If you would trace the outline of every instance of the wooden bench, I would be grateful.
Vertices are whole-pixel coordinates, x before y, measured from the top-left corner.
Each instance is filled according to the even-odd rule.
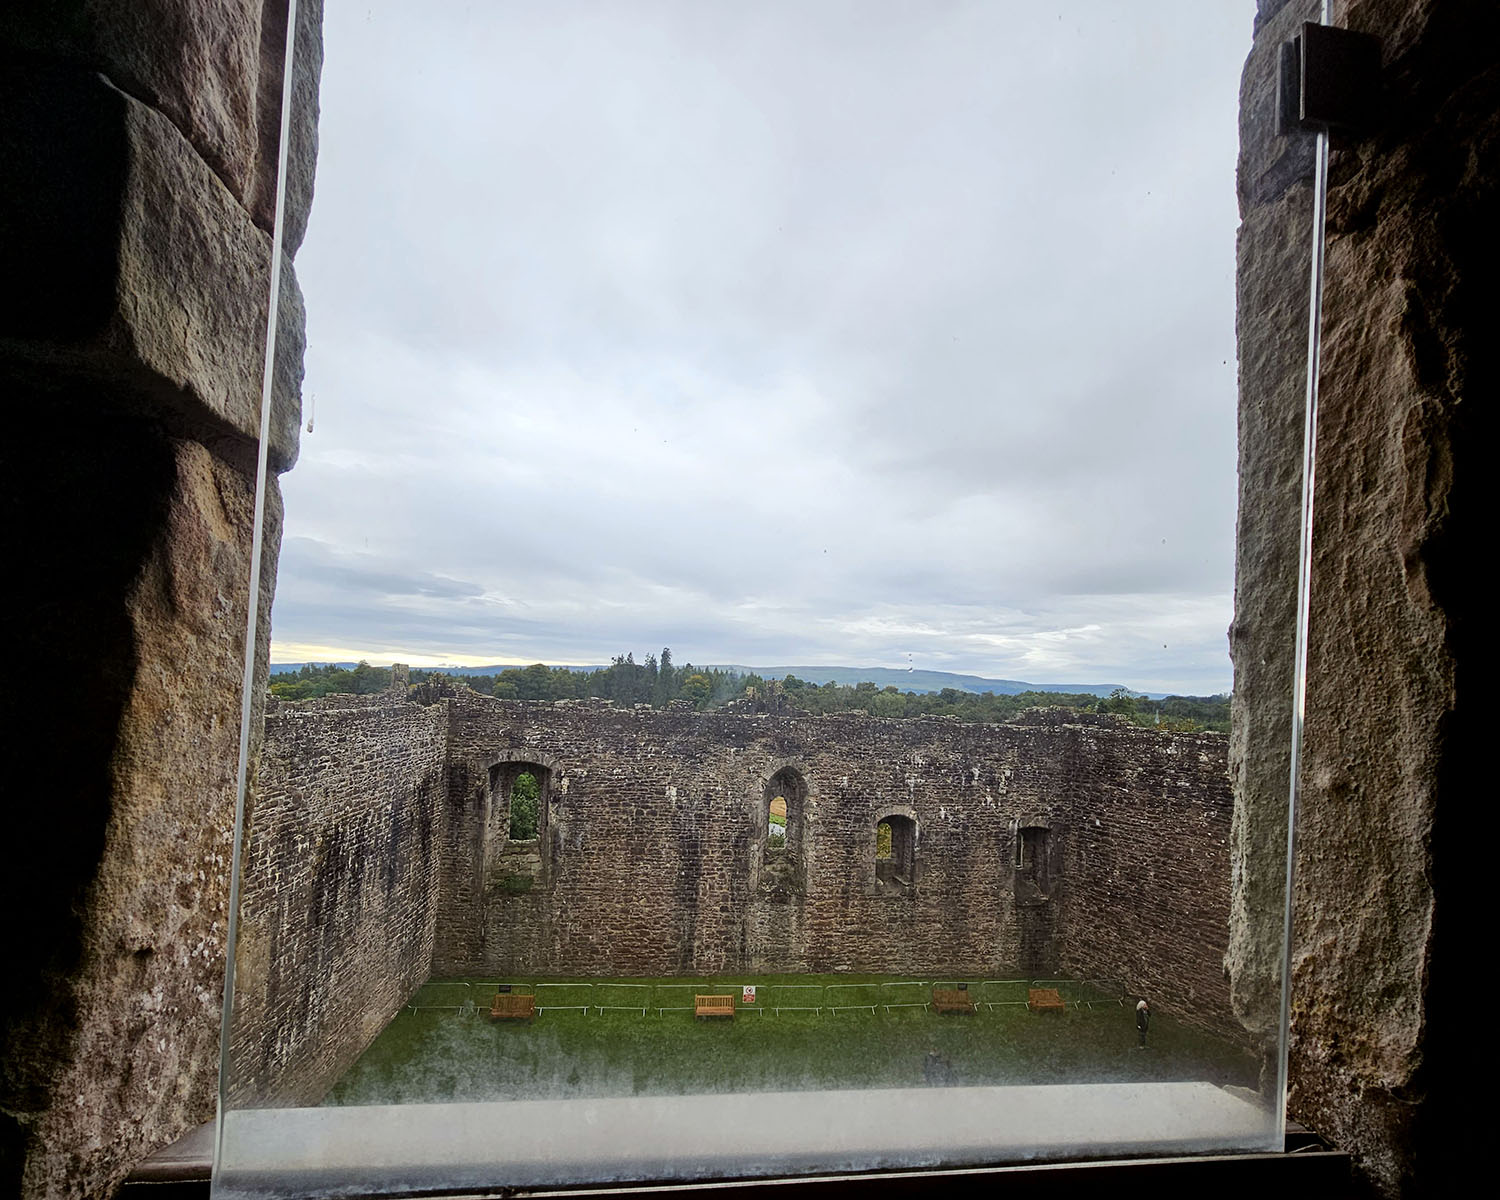
[[[535,996],[530,994],[514,994],[496,993],[490,1012],[491,1020],[508,1019],[531,1020],[535,1014]]]
[[[1058,990],[1053,988],[1031,988],[1028,992],[1028,1007],[1031,1012],[1054,1011],[1060,1012],[1065,1010],[1065,1004]]]
[[[695,1017],[726,1017],[733,1018],[735,1014],[735,997],[731,994],[725,995],[695,995]]]
[[[967,990],[951,989],[934,989],[932,996],[932,1002],[935,1012],[970,1013],[976,1011],[976,1004]]]

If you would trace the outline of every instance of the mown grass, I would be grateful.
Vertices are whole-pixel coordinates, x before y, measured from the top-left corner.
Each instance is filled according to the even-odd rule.
[[[434,981],[424,986],[332,1091],[327,1104],[410,1103],[682,1093],[922,1086],[937,1078],[959,1085],[1201,1079],[1223,1084],[1254,1085],[1256,1064],[1242,1049],[1157,1013],[1145,1051],[1138,1050],[1133,1008],[1081,983],[1059,985],[1071,1007],[1061,1014],[1032,1014],[1024,1005],[1026,983],[969,984],[978,1001],[998,1006],[972,1014],[944,1015],[896,1005],[929,999],[932,979],[911,987],[910,976],[737,976],[731,979],[514,980],[515,991],[536,990],[542,1010],[533,1022],[490,1022],[487,1015],[496,980]],[[758,985],[757,1004],[730,1020],[695,1020],[689,1007],[696,992],[738,993],[743,982]],[[822,1013],[789,1011],[793,1007],[822,1004]]]

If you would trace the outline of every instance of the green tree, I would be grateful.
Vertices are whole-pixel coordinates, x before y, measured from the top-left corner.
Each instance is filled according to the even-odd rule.
[[[652,701],[657,707],[663,707],[671,700],[677,697],[678,680],[673,665],[670,647],[663,647],[657,666]]]
[[[519,673],[521,677],[517,682],[519,698],[529,700],[548,700],[552,698],[552,674],[547,666],[537,662]]]
[[[697,709],[702,709],[713,695],[713,682],[708,676],[700,673],[694,673],[682,681],[679,694],[679,698],[688,700]]]
[[[511,790],[510,801],[510,826],[509,837],[514,840],[529,840],[537,836],[538,820],[539,783],[531,772],[523,772],[517,778]]]
[[[335,694],[369,694],[381,692],[390,685],[391,673],[388,668],[376,668],[362,660],[352,671],[332,664],[325,665],[305,664],[296,675],[280,676],[269,685],[272,695],[285,700],[298,700]]]

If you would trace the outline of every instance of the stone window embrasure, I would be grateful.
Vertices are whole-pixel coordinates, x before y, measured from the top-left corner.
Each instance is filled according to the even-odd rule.
[[[875,879],[878,890],[889,893],[902,894],[911,890],[916,880],[917,823],[913,817],[897,812],[880,817],[875,828]]]
[[[759,848],[759,887],[781,893],[799,890],[803,887],[803,843],[805,816],[809,789],[804,775],[795,767],[783,766],[768,778],[763,788],[758,819],[757,840]]]
[[[488,889],[517,893],[530,891],[547,880],[550,865],[548,849],[550,842],[552,771],[540,763],[521,761],[503,761],[490,766],[488,776],[488,820],[486,824],[486,877]]]
[[[1042,903],[1049,899],[1052,890],[1051,853],[1051,829],[1045,825],[1019,823],[1016,829],[1014,841],[1014,856],[1015,890],[1017,902],[1024,904]]]

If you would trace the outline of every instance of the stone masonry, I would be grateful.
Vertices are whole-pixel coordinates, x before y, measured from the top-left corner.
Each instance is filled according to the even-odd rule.
[[[263,360],[267,330],[287,0],[73,0],[0,8],[0,255],[0,384],[8,420],[0,457],[16,676],[30,681],[0,700],[7,793],[0,842],[13,852],[0,895],[8,979],[0,1003],[0,1195],[107,1197],[136,1162],[214,1114]],[[291,265],[311,204],[321,52],[321,2],[300,3],[273,405],[267,435],[272,472],[287,470],[297,457],[303,341],[302,300]],[[269,479],[254,661],[263,695],[281,520],[280,491]]]
[[[425,708],[394,695],[270,705],[258,813],[246,882],[236,1094],[247,1101],[311,1103],[332,1084],[427,976],[674,975],[833,971],[1095,977],[1150,996],[1161,1011],[1235,1037],[1222,961],[1228,935],[1230,794],[1224,736],[1169,734],[1087,714],[1046,710],[1013,724],[651,709],[617,710],[606,702],[544,703],[493,700],[464,689]],[[510,782],[525,768],[542,782],[538,839],[518,844],[508,841]],[[876,826],[888,817],[914,830],[910,878],[877,877]],[[769,801],[790,792],[785,850],[768,846]]]
[[[255,820],[247,849],[237,973],[237,1010],[229,1093],[241,1104],[263,1099],[257,1081],[276,1079],[278,1098],[314,1102],[426,977],[436,930],[439,831],[444,805],[445,713],[385,697],[337,697],[296,706],[275,706],[268,725],[276,749],[263,766]]]
[[[1462,1147],[1482,1144],[1466,1128],[1476,1118],[1459,1078],[1473,1069],[1472,975],[1485,932],[1488,832],[1473,825],[1491,754],[1485,703],[1474,698],[1478,640],[1489,638],[1491,597],[1474,572],[1490,557],[1492,504],[1484,501],[1497,357],[1492,294],[1498,259],[1492,229],[1500,182],[1500,76],[1495,5],[1461,0],[1340,0],[1333,22],[1381,39],[1380,93],[1367,135],[1335,134],[1331,146],[1307,699],[1294,903],[1289,1112],[1351,1152],[1362,1183],[1379,1195],[1445,1195],[1464,1184]],[[1231,762],[1236,796],[1235,893],[1229,961],[1236,1010],[1253,1029],[1273,1032],[1279,1006],[1290,713],[1311,216],[1311,136],[1279,133],[1273,117],[1278,50],[1319,7],[1304,0],[1262,0],[1241,89],[1239,199],[1240,492],[1235,619],[1230,638],[1236,671]]]

